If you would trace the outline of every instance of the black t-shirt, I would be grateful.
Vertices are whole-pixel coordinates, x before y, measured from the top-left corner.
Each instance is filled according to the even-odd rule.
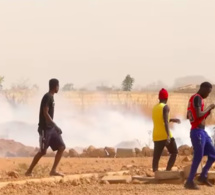
[[[51,124],[47,124],[46,119],[43,113],[43,110],[45,106],[49,107],[49,112],[48,112],[51,118],[53,119],[54,117],[54,108],[55,104],[53,95],[49,94],[51,93],[46,93],[43,97],[41,103],[40,109],[39,120],[39,127],[45,130],[46,129],[52,127],[52,125]]]

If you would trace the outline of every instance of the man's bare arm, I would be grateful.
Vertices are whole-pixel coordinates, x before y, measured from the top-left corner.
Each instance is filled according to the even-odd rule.
[[[53,125],[56,129],[56,131],[60,134],[62,134],[62,130],[57,126],[55,122],[54,122],[49,114],[49,107],[47,106],[46,105],[43,109],[43,113],[45,117],[47,123]]]
[[[168,136],[168,139],[170,137],[169,128],[168,115],[169,117],[169,107],[166,105],[163,110],[163,117],[165,126],[166,132]]]
[[[213,104],[211,104],[211,105],[207,107],[204,111],[201,111],[201,107],[197,107],[196,110],[197,119],[198,118],[200,118],[204,116],[208,113],[213,109],[215,108],[215,105]]]
[[[206,109],[202,111],[201,109],[202,101],[200,97],[198,96],[196,96],[194,100],[194,107],[195,105],[196,114],[197,118],[200,118],[206,115],[207,113],[208,115],[210,111],[215,108],[215,104],[212,104],[206,108]]]
[[[48,106],[44,106],[43,109],[43,113],[45,117],[47,123],[50,124],[54,125],[55,126],[56,125],[49,114],[49,107]]]
[[[171,122],[180,124],[181,123],[180,119],[174,118],[172,118],[168,121]]]

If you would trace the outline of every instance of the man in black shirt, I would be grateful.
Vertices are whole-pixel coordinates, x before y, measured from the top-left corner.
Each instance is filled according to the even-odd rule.
[[[41,102],[39,118],[39,125],[38,130],[40,138],[40,150],[36,155],[33,160],[32,163],[26,173],[26,176],[31,176],[34,168],[37,164],[41,158],[41,157],[45,155],[47,150],[49,146],[51,147],[53,151],[57,151],[54,163],[50,173],[50,176],[63,176],[63,175],[57,172],[56,169],[60,161],[62,156],[65,149],[65,145],[61,136],[62,132],[60,128],[55,124],[53,120],[54,116],[54,108],[55,104],[54,99],[54,93],[58,93],[59,87],[59,81],[56,79],[51,79],[49,82],[49,92],[45,94]]]

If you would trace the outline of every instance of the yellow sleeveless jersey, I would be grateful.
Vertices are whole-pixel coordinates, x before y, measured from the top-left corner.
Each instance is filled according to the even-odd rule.
[[[166,140],[168,136],[167,135],[164,122],[163,115],[163,110],[166,105],[167,104],[162,103],[158,103],[160,104],[155,105],[153,109],[152,116],[154,126],[153,131],[153,141],[159,141]],[[169,134],[170,132],[170,138],[172,138],[172,134],[170,130]]]

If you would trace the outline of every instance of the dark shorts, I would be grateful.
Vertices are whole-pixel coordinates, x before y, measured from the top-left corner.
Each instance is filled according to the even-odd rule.
[[[39,128],[38,131],[40,135],[39,140],[40,147],[40,151],[45,153],[49,147],[50,146],[53,151],[56,151],[63,147],[65,147],[65,145],[61,135],[57,133],[57,132],[54,127],[50,129],[43,130]]]

